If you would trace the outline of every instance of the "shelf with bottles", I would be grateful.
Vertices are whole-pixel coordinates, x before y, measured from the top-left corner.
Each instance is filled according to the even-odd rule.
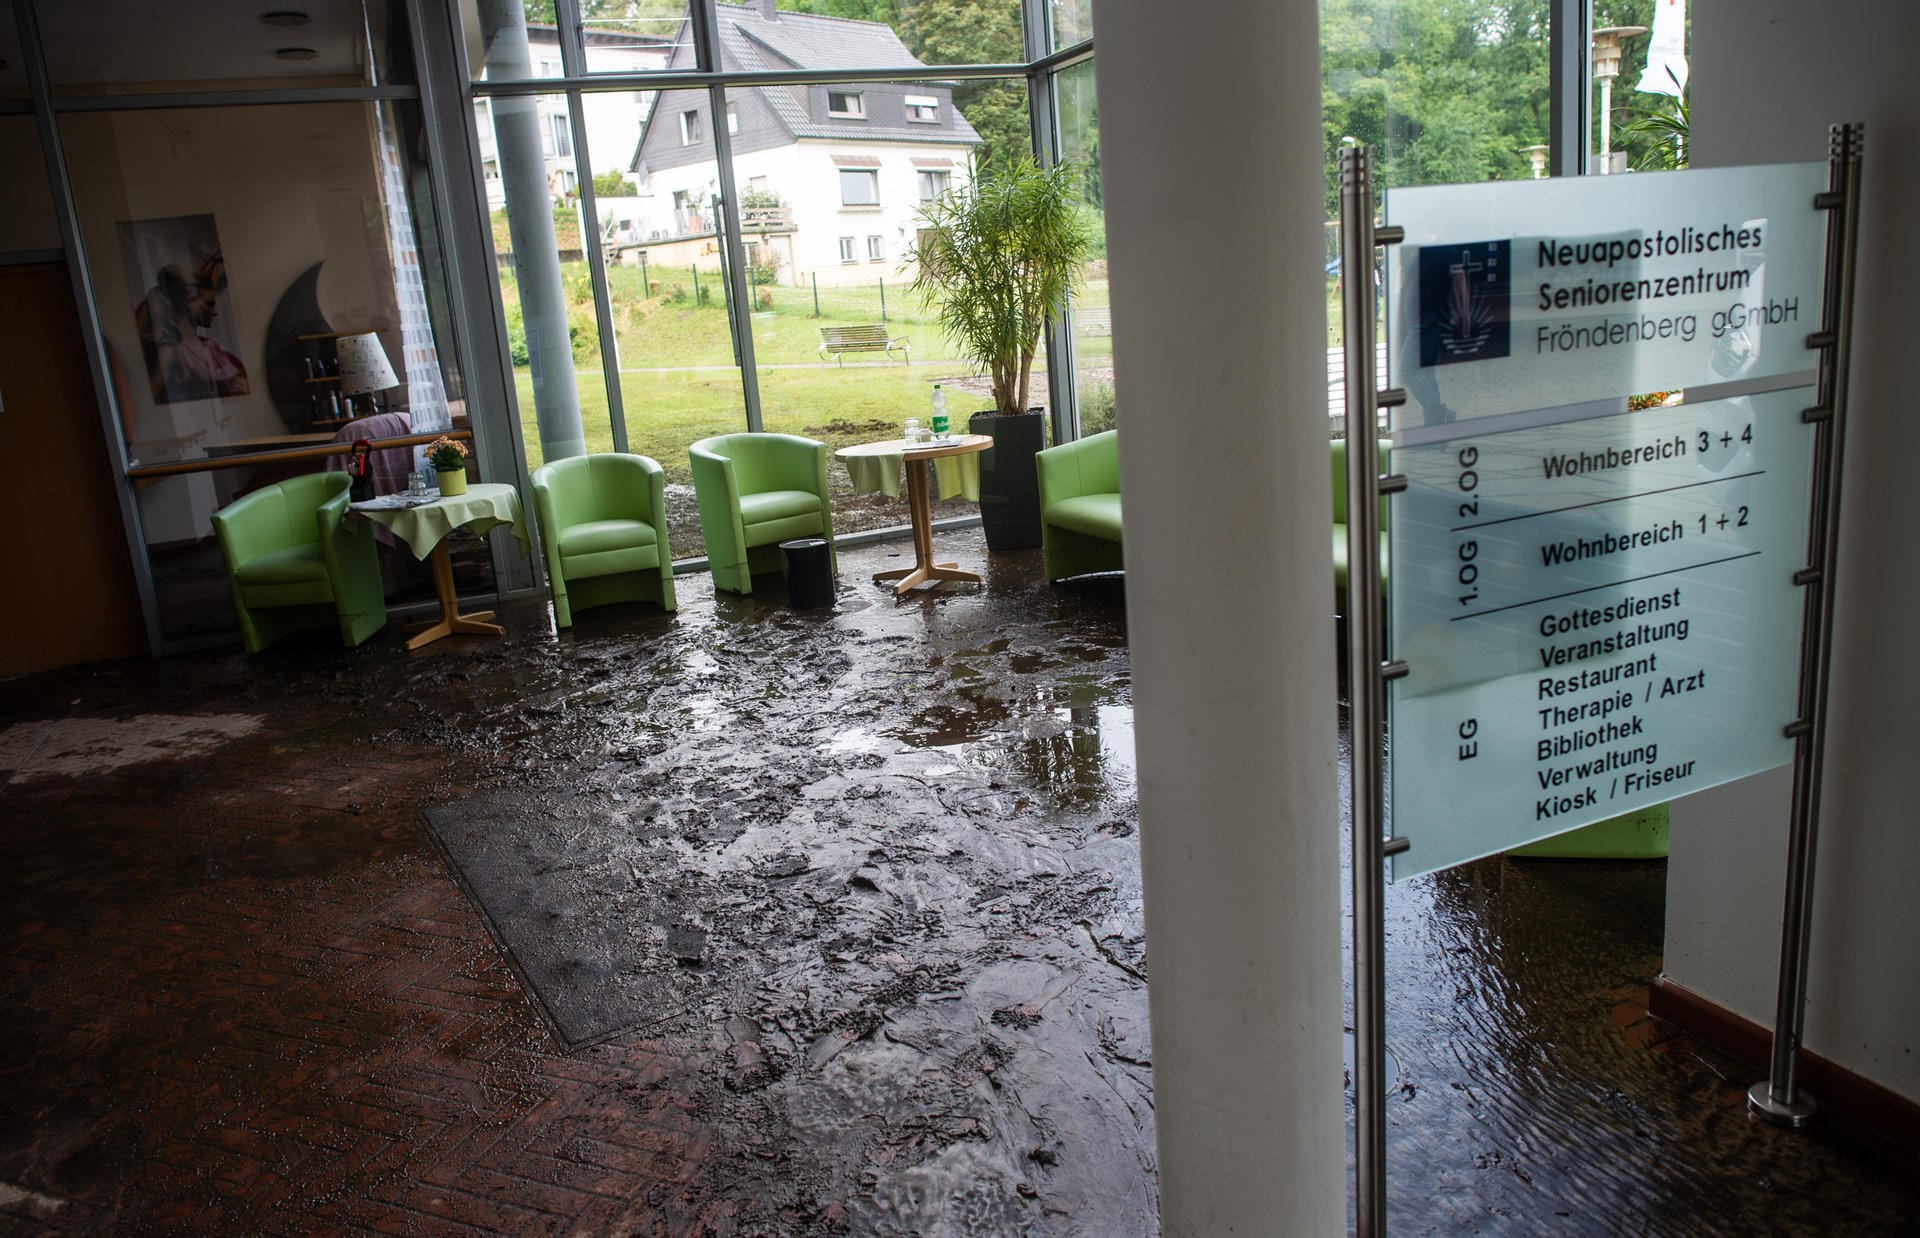
[[[302,334],[294,337],[304,350],[303,361],[306,372],[301,382],[312,391],[308,398],[311,413],[310,428],[317,430],[337,429],[372,410],[371,403],[355,408],[356,397],[340,392],[338,388],[342,381],[341,362],[336,341],[366,333],[362,330]]]

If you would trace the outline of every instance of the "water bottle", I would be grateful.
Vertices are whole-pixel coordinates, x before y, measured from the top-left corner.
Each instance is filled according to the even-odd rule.
[[[940,384],[935,384],[933,389],[931,426],[934,439],[941,442],[949,438],[949,423],[944,392]]]

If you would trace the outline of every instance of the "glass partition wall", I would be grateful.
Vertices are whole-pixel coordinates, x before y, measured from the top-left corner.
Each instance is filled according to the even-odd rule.
[[[150,641],[163,650],[226,637],[237,627],[224,565],[210,518],[231,500],[293,475],[340,468],[353,440],[464,430],[464,390],[454,350],[435,187],[429,175],[408,5],[332,0],[264,15],[227,6],[177,13],[123,0],[85,6],[33,4],[38,38],[13,43],[41,69],[40,99],[64,170],[55,195],[88,295],[97,386],[109,397],[108,443],[127,479],[123,513],[132,531]],[[388,599],[397,605],[434,596],[429,574],[402,548],[381,549]],[[355,390],[340,368],[346,336],[373,341],[391,377]],[[494,589],[493,562],[485,546],[474,542],[454,560],[458,586],[475,593]],[[390,447],[383,463],[403,488],[414,449]]]

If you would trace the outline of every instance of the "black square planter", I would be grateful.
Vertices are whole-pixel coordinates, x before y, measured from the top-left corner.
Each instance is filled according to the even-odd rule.
[[[1045,445],[1046,418],[1037,408],[1023,414],[1002,415],[992,411],[977,412],[969,417],[968,432],[992,436],[996,444],[980,456],[980,504],[983,528],[990,551],[1025,549],[1041,546],[1041,527],[1035,456]]]

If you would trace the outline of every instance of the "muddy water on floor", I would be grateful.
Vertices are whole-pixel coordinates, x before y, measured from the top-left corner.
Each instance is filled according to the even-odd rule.
[[[683,578],[678,617],[630,606],[589,611],[556,639],[534,605],[509,606],[507,641],[452,641],[410,658],[389,641],[348,656],[322,643],[257,660],[221,655],[36,681],[0,711],[19,770],[83,684],[86,716],[279,716],[296,708],[320,714],[300,737],[352,761],[355,751],[428,753],[431,773],[379,795],[487,826],[522,871],[548,879],[527,937],[558,944],[555,987],[594,994],[602,1031],[659,1040],[676,1059],[706,1064],[690,1094],[673,1096],[716,1150],[694,1173],[716,1234],[1152,1234],[1156,1195],[1130,684],[1119,586],[1046,587],[1033,555],[985,556],[976,534],[942,534],[942,549],[988,569],[988,586],[896,602],[866,579],[911,552],[893,545],[846,551],[834,610],[794,612],[780,596],[713,597],[702,577]],[[1920,1207],[1914,1161],[1829,1120],[1800,1136],[1751,1125],[1738,1101],[1747,1073],[1682,1041],[1647,1048],[1622,1023],[1622,1001],[1658,969],[1664,866],[1491,860],[1388,890],[1391,1220],[1396,1233],[1903,1233]],[[21,901],[50,906],[88,860],[50,837],[15,873]],[[272,848],[205,857],[180,848],[178,883],[228,864],[275,872]],[[192,766],[162,752],[120,778],[163,789]],[[288,871],[352,852],[312,829]],[[16,791],[47,812],[71,791],[55,777]]]
[[[785,1232],[921,1233],[1118,1235],[1153,1232],[1156,1206],[1130,705],[1119,583],[1056,590],[995,560],[992,586],[896,601],[864,580],[901,550],[886,546],[846,556],[836,608],[795,612],[779,596],[711,599],[700,582],[683,583],[680,616],[635,628],[631,615],[588,612],[556,648],[469,671],[461,684],[488,723],[454,742],[487,745],[498,785],[434,815],[436,826],[517,952],[564,1033],[585,1040],[632,1027],[710,1053],[715,1069],[697,1112],[738,1155],[724,1160],[711,1190],[735,1202],[740,1233],[779,1221]],[[491,708],[494,693],[526,701],[515,711]],[[1019,608],[995,599],[1001,585],[1020,590]]]

